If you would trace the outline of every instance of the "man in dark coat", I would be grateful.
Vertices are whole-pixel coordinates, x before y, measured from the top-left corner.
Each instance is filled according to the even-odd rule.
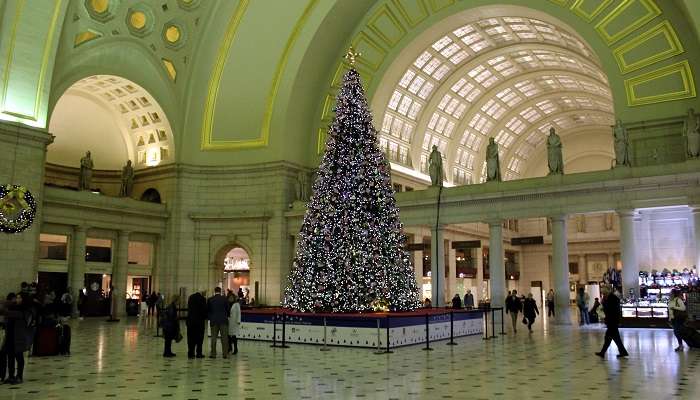
[[[7,357],[9,375],[7,381],[9,384],[19,384],[23,382],[24,360],[24,353],[28,348],[27,338],[28,326],[31,318],[31,314],[23,302],[23,296],[10,293],[7,297],[7,310],[5,311],[6,323],[6,333],[4,351]]]
[[[505,300],[505,310],[506,314],[510,314],[512,323],[513,332],[517,333],[518,314],[522,311],[522,301],[518,298],[516,290],[513,290]]]
[[[603,308],[605,316],[605,323],[607,327],[605,334],[605,339],[603,347],[599,353],[594,353],[602,358],[603,358],[611,342],[614,341],[618,349],[618,358],[622,357],[626,357],[629,355],[623,344],[618,328],[621,318],[621,312],[620,299],[608,288],[604,287],[603,290],[604,297],[603,302]]]
[[[207,303],[208,315],[211,331],[211,339],[210,358],[216,358],[216,345],[218,336],[221,335],[222,347],[222,352],[223,358],[227,358],[228,352],[228,328],[229,306],[227,298],[221,295],[221,288],[216,286],[214,296],[208,299]]]
[[[203,294],[199,292],[196,292],[188,297],[188,301],[187,332],[188,354],[188,358],[194,358],[196,353],[196,358],[202,358],[204,357],[202,349],[205,331],[205,325],[207,317],[207,301]]]

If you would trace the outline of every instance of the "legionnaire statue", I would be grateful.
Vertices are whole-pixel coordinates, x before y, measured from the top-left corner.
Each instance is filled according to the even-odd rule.
[[[87,151],[85,156],[80,160],[79,190],[90,190],[91,188],[93,169],[94,166],[90,151]]]
[[[554,128],[552,126],[549,131],[549,135],[547,139],[548,163],[549,171],[549,175],[563,174],[564,172],[563,168],[562,145],[560,138],[556,133]]]
[[[631,166],[629,154],[629,141],[626,129],[624,127],[621,120],[618,119],[616,124],[613,129],[614,143],[614,147],[616,159],[615,161],[616,167],[623,166]]]
[[[123,197],[130,197],[133,191],[134,177],[134,171],[131,160],[128,160],[126,165],[122,169],[121,181],[120,196]]]
[[[487,175],[486,181],[502,181],[501,176],[498,145],[493,137],[490,137],[488,145],[486,151]]]
[[[432,150],[429,157],[429,172],[431,180],[431,185],[440,187],[443,186],[443,180],[444,176],[443,172],[442,155],[438,150],[436,145],[432,145]]]

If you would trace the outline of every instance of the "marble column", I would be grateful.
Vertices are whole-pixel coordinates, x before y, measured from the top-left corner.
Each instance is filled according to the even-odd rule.
[[[589,279],[587,269],[586,262],[586,258],[584,254],[580,254],[578,257],[578,265],[579,283],[583,284],[587,284]]]
[[[692,206],[692,211],[694,227],[694,233],[695,253],[694,262],[696,270],[700,267],[700,206]]]
[[[80,291],[84,288],[85,277],[84,277],[86,265],[85,257],[86,251],[86,236],[87,228],[83,226],[74,226],[73,233],[71,239],[71,261],[69,271],[69,276],[68,280],[73,298],[72,311],[73,316],[79,316],[78,303],[80,296]]]
[[[631,209],[629,210],[618,210],[618,214],[620,219],[620,244],[621,250],[623,297],[628,297],[631,289],[633,296],[639,296],[639,266],[637,260],[635,237],[635,211]]]
[[[126,291],[128,271],[128,259],[129,231],[118,231],[116,250],[116,261],[113,268],[112,275],[112,294],[113,308],[112,317],[119,318],[125,317],[126,299]]]
[[[419,292],[420,300],[424,302],[423,293],[423,251],[412,251],[414,274],[415,278]],[[423,244],[423,237],[416,235],[413,238],[413,244]]]
[[[571,324],[569,292],[569,275],[568,254],[567,231],[567,217],[563,215],[551,217],[552,233],[552,264],[553,286],[555,294],[555,310],[556,312],[555,323],[563,325]]]
[[[448,298],[452,298],[456,292],[456,250],[451,247],[452,242],[448,241],[447,250],[448,248],[448,276],[447,280],[448,286]]]
[[[474,297],[474,306],[478,308],[478,302],[486,297],[482,295],[484,286],[484,277],[483,254],[483,248],[480,247],[475,249],[476,256],[476,265],[477,269],[476,278],[476,293],[473,293]]]
[[[502,221],[489,221],[489,256],[490,288],[491,286],[490,301],[491,307],[503,307],[505,303],[506,291],[505,272],[503,242]]]
[[[445,261],[444,253],[443,226],[433,227],[431,229],[431,279],[432,305],[435,307],[440,307],[445,305],[444,294],[445,288],[444,259]]]

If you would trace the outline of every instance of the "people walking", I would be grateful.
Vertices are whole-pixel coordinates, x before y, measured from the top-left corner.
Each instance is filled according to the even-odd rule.
[[[462,307],[462,302],[460,297],[459,294],[455,294],[453,298],[452,299],[452,308],[457,309],[461,309]]]
[[[222,350],[223,358],[227,358],[229,345],[228,340],[228,322],[229,310],[227,298],[221,295],[222,288],[216,286],[214,296],[213,296],[207,300],[208,318],[210,323],[211,337],[210,358],[216,358],[217,337],[221,334]]]
[[[518,314],[522,311],[522,304],[520,300],[517,296],[517,291],[513,290],[506,299],[505,304],[506,314],[510,314],[512,323],[513,332],[517,333]]]
[[[148,316],[154,315],[155,308],[159,297],[156,293],[157,292],[153,292],[147,297],[146,301],[148,309],[147,314]]]
[[[527,325],[529,332],[532,332],[531,326],[532,326],[536,318],[536,315],[539,315],[539,311],[536,302],[533,297],[532,293],[528,293],[527,297],[523,303],[523,314],[527,321]]]
[[[238,353],[237,338],[240,334],[241,320],[241,310],[240,305],[236,296],[234,294],[234,300],[231,305],[230,312],[228,327],[229,343],[229,348],[231,347],[231,343],[233,348],[228,351],[235,355]]]
[[[474,308],[474,299],[473,295],[470,290],[467,290],[467,291],[464,297],[464,307],[469,310]]]
[[[586,325],[590,323],[587,305],[589,301],[589,295],[585,291],[583,287],[580,287],[577,292],[576,299],[576,303],[579,310],[580,318],[580,325]]]
[[[546,296],[546,300],[548,312],[547,316],[550,317],[554,317],[555,315],[555,295],[553,289],[550,289]]]
[[[686,307],[680,295],[681,293],[679,289],[674,288],[672,291],[672,297],[668,304],[670,321],[673,328],[673,332],[678,342],[678,347],[673,350],[678,352],[683,350],[682,330],[685,324],[687,317]]]
[[[621,312],[620,299],[606,287],[602,288],[603,296],[603,303],[602,303],[605,316],[605,323],[607,328],[605,334],[605,339],[603,347],[600,352],[594,353],[599,357],[603,358],[612,341],[614,341],[618,349],[618,358],[622,357],[626,357],[629,355],[622,341],[619,330],[619,325],[621,318]]]
[[[165,340],[163,357],[174,357],[177,355],[172,352],[172,341],[175,340],[179,342],[180,333],[180,329],[177,311],[177,305],[179,301],[179,295],[175,294],[171,298],[169,303],[163,312],[162,319],[163,336]]]
[[[196,292],[188,297],[188,314],[186,322],[187,330],[188,358],[203,358],[203,345],[207,315],[207,301],[201,292]]]

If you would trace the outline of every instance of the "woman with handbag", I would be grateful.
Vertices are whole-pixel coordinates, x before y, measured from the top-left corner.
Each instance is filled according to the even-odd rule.
[[[673,329],[674,334],[678,342],[678,347],[673,350],[678,352],[683,350],[682,330],[687,318],[687,313],[685,305],[680,295],[680,289],[672,289],[672,297],[668,304],[669,312],[669,316]]]
[[[172,351],[171,347],[173,339],[178,343],[182,338],[180,331],[177,309],[177,305],[179,301],[179,295],[176,294],[172,296],[168,305],[163,312],[162,323],[163,334],[165,341],[163,356],[168,358],[177,356]]]

